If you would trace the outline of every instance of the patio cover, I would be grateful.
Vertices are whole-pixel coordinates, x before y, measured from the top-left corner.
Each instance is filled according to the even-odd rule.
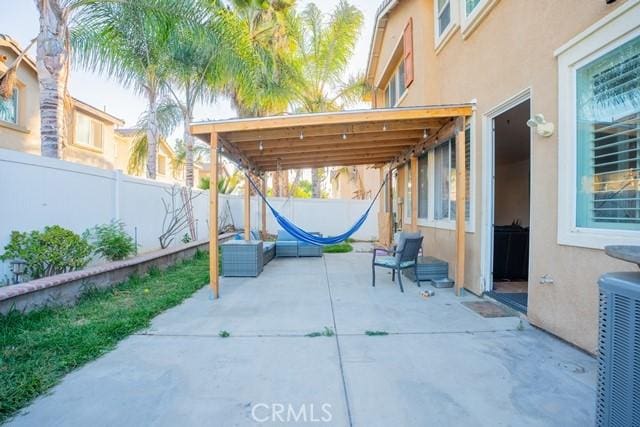
[[[307,114],[297,114],[268,117],[199,122],[191,124],[191,134],[210,144],[212,151],[220,153],[254,175],[261,176],[264,172],[306,168],[315,168],[331,166],[373,165],[382,169],[390,176],[392,170],[410,161],[412,165],[412,188],[417,188],[418,169],[417,158],[425,149],[455,132],[458,142],[456,146],[458,158],[464,158],[464,135],[465,121],[473,112],[473,104],[444,105]],[[459,293],[464,275],[464,232],[465,168],[464,162],[457,162],[456,182],[457,217],[456,224],[457,238],[456,289]],[[210,215],[211,283],[215,297],[219,296],[218,275],[218,197],[216,185],[211,185]],[[245,239],[249,240],[250,197],[249,191],[245,191]],[[412,198],[412,228],[417,229],[417,197]],[[211,161],[211,177],[218,177],[218,161]],[[262,205],[262,230],[266,232],[266,207]],[[266,181],[263,177],[262,186],[266,192]],[[392,221],[389,213],[385,221]],[[244,188],[250,188],[247,181]],[[387,197],[389,205],[392,197]],[[389,195],[391,186],[387,185]]]

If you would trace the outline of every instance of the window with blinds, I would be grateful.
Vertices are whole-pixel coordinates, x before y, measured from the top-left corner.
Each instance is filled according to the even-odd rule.
[[[636,37],[576,71],[577,117],[577,186],[576,223],[577,227],[620,229],[640,229],[640,37]]]
[[[449,219],[450,195],[450,140],[436,147],[433,151],[434,155],[434,204],[434,217],[436,220],[445,219]]]
[[[428,218],[428,206],[429,202],[428,197],[429,180],[428,173],[428,152],[419,157],[418,162],[418,210],[418,218],[424,219]]]

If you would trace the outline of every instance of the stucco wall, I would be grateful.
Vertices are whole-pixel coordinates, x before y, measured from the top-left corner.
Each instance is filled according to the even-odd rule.
[[[385,39],[401,33],[409,16],[414,16],[414,47],[416,79],[402,105],[468,102],[477,99],[475,126],[475,199],[475,232],[467,235],[467,263],[465,286],[474,292],[482,292],[480,272],[480,245],[482,201],[482,150],[489,142],[483,140],[482,117],[488,111],[527,88],[531,90],[531,112],[542,112],[549,121],[558,123],[557,64],[554,51],[582,31],[625,2],[621,0],[610,6],[599,0],[541,0],[535,1],[501,0],[465,41],[458,30],[436,56],[433,41],[433,4],[431,0],[405,0],[392,12],[385,34]],[[531,252],[528,317],[531,322],[591,352],[596,351],[598,293],[596,281],[606,271],[632,270],[634,266],[609,259],[602,251],[561,245],[557,244],[558,143],[557,133],[550,138],[532,137],[531,168]],[[454,232],[422,228],[428,253],[447,258],[453,267],[455,248]],[[392,43],[391,39],[383,43],[380,65],[384,65]],[[553,284],[539,285],[540,276],[547,274],[554,280]],[[433,78],[433,82],[424,82],[422,76]]]
[[[26,152],[33,154],[40,154],[40,133],[39,110],[39,93],[37,76],[34,70],[23,61],[17,70],[17,85],[19,92],[19,99],[18,124],[16,126],[0,121],[0,148],[4,148]],[[0,66],[4,70],[8,65],[12,64],[16,57],[14,51],[6,47],[0,46],[0,55],[4,55],[8,57],[7,61]]]

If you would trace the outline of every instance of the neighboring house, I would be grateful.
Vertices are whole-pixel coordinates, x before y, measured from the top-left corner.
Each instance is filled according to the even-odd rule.
[[[114,169],[119,155],[116,149],[114,130],[125,123],[122,120],[75,98],[70,98],[71,111],[66,119],[66,144],[61,151],[61,159],[105,169]],[[26,55],[17,70],[17,82],[13,97],[7,100],[0,99],[0,148],[10,149],[40,155],[40,121],[39,88],[35,63]],[[22,51],[16,42],[7,36],[0,35],[0,55],[4,61],[0,61],[0,70],[5,71]]]
[[[181,164],[176,164],[176,153],[168,143],[162,138],[158,146],[157,161],[157,173],[156,180],[169,183],[184,183],[184,166]],[[129,170],[129,161],[132,148],[136,139],[140,135],[140,130],[136,128],[120,128],[115,130],[115,136],[116,150],[119,154],[116,160],[116,169],[119,169],[133,176],[144,177],[146,172],[146,163],[138,170]],[[198,172],[201,168],[194,164],[194,182],[198,182]]]
[[[335,199],[357,199],[361,200],[373,198],[378,190],[380,185],[380,179],[379,172],[370,166],[362,165],[354,166],[335,168],[330,172],[330,177],[331,191],[330,198]]]
[[[499,291],[505,295],[490,294],[517,307],[524,302],[529,321],[593,353],[597,349],[598,277],[606,272],[638,269],[630,264],[616,261],[604,255],[604,245],[640,243],[640,1],[566,0],[386,0],[378,10],[367,71],[368,83],[374,87],[374,108],[474,102],[477,108],[466,129],[467,207],[465,288],[476,294]],[[447,260],[454,272],[456,256],[455,221],[456,208],[455,179],[455,139],[444,139],[417,156],[418,188],[410,188],[410,163],[394,170],[392,206],[398,228],[419,229],[424,237],[424,253]],[[527,120],[538,113],[555,125],[555,131],[546,138],[527,126]],[[411,224],[411,198],[418,197],[417,224]]]
[[[61,150],[61,159],[110,170],[120,169],[127,174],[132,142],[138,130],[121,128],[125,122],[116,117],[75,98],[70,98],[71,111],[67,118],[66,144]],[[36,65],[32,59],[26,54],[17,71],[17,82],[13,97],[7,100],[0,99],[0,148],[10,149],[40,155],[40,121],[39,88]],[[175,151],[163,140],[159,147],[157,162],[157,181],[180,184],[184,182],[183,166],[174,171]],[[0,71],[5,71],[22,51],[17,42],[5,35],[0,35]],[[199,181],[199,173],[204,168],[197,163],[194,167],[195,183]],[[144,167],[141,172],[131,175],[145,177]]]

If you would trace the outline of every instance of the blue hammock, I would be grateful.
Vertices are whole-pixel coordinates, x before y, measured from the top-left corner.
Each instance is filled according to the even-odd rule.
[[[279,225],[290,234],[298,240],[317,246],[336,244],[344,241],[356,232],[365,222],[386,181],[386,177],[368,208],[352,227],[345,232],[336,236],[323,237],[308,232],[300,228],[280,214],[269,202],[265,196],[260,191],[257,186],[248,175],[244,173],[257,193],[270,209]]]

